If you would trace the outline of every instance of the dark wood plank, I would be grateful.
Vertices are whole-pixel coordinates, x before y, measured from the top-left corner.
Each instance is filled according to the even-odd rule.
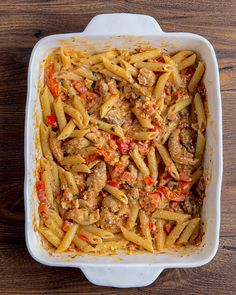
[[[128,1],[97,1],[93,0],[83,1],[71,0],[65,1],[61,0],[51,1],[2,0],[0,4],[0,53],[1,57],[0,70],[0,125],[0,158],[1,162],[0,183],[0,294],[7,294],[141,294],[145,293],[151,294],[234,294],[236,287],[235,278],[236,260],[236,218],[233,210],[236,204],[235,197],[236,154],[235,150],[236,140],[236,53],[235,49],[236,41],[236,4],[234,0],[226,1],[206,0],[193,1],[190,5],[185,1]],[[156,282],[145,288],[120,290],[113,288],[106,288],[94,286],[88,282],[80,270],[64,268],[52,268],[41,265],[33,260],[28,253],[25,246],[24,235],[23,183],[24,175],[23,142],[24,128],[24,115],[27,80],[27,70],[30,53],[35,43],[41,38],[50,34],[82,31],[93,16],[100,13],[111,13],[113,12],[127,12],[149,14],[157,19],[164,31],[186,31],[196,33],[204,36],[214,45],[217,55],[220,69],[223,111],[224,149],[224,178],[222,192],[222,214],[220,248],[214,260],[205,266],[193,269],[181,269],[165,270]]]

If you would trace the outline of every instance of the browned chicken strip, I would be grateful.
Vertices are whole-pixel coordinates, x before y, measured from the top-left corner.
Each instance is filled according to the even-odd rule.
[[[69,155],[71,155],[78,154],[80,149],[81,149],[90,145],[90,142],[85,138],[74,138],[69,140],[65,142],[64,141],[63,147],[64,151]]]
[[[59,163],[62,162],[64,155],[63,156],[63,151],[61,147],[61,141],[57,139],[57,136],[55,132],[53,131],[50,132],[49,142],[51,150],[54,156]]]

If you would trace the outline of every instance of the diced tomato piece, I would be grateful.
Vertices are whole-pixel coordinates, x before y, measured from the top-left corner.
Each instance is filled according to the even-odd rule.
[[[37,192],[37,194],[39,201],[46,201],[47,200],[45,192],[45,190],[41,190]]]
[[[172,97],[173,98],[176,100],[179,100],[185,93],[186,95],[186,90],[183,88],[179,88],[177,91],[173,92]]]
[[[118,138],[116,142],[118,150],[121,154],[128,154],[131,148],[131,141],[128,139],[124,139]]]
[[[78,91],[80,95],[85,94],[87,92],[87,88],[86,87],[83,83],[79,81],[76,81],[72,83],[73,87]]]
[[[36,190],[37,192],[41,190],[45,190],[45,185],[43,181],[37,181],[36,184]]]
[[[47,125],[50,126],[56,127],[57,121],[57,117],[53,115],[49,115],[46,117]]]
[[[39,205],[38,210],[39,214],[40,214],[44,213],[49,207],[49,204],[46,202],[41,202]]]
[[[94,154],[88,155],[86,158],[86,162],[88,163],[92,162],[97,159],[98,156],[95,152]]]
[[[182,172],[179,173],[180,182],[184,182],[191,183],[192,182],[192,178],[187,176]]]
[[[155,226],[155,224],[151,222],[148,224],[150,230],[153,230]]]
[[[53,78],[53,75],[55,72],[52,66],[49,66],[45,71],[45,81],[49,89],[54,97],[55,98],[59,96],[59,84],[57,80],[58,79]]]
[[[71,222],[67,220],[65,220],[62,227],[63,231],[66,231],[64,232],[68,231],[68,230],[70,227],[72,223],[73,222]]]
[[[88,241],[88,238],[84,235],[80,235],[80,238],[85,241]]]
[[[114,155],[111,151],[107,150],[103,150],[101,149],[97,151],[99,152],[98,153],[99,155],[104,157],[104,161],[108,163],[112,162],[114,159]]]
[[[144,176],[144,181],[146,185],[150,186],[153,185],[153,181],[150,176],[146,176],[145,178]]]
[[[120,184],[118,184],[120,183],[112,180],[108,180],[107,183],[108,184],[114,187],[119,187]]]
[[[169,234],[171,232],[172,228],[172,226],[171,225],[167,223],[167,224],[164,225],[164,229],[167,234]]]

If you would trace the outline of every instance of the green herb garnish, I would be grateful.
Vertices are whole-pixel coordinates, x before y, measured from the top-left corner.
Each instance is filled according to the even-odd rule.
[[[140,100],[141,98],[140,94],[139,96],[136,97],[136,100]]]
[[[109,129],[114,132],[115,132],[115,130],[113,126]]]

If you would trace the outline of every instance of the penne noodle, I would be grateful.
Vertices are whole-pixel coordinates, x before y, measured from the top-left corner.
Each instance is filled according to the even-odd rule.
[[[87,68],[83,66],[80,67],[75,70],[74,69],[74,73],[80,75],[80,76],[91,80],[96,81],[100,79],[101,79],[101,77],[98,73],[94,72]]]
[[[91,173],[91,171],[87,165],[83,164],[76,164],[72,166],[71,169],[73,172],[77,172],[78,174],[78,172],[83,173]]]
[[[102,242],[102,241],[101,237],[94,234],[81,227],[79,227],[77,231],[77,235],[81,238],[85,239],[86,240],[90,243],[93,244],[101,244]]]
[[[157,144],[156,146],[159,153],[163,161],[166,166],[167,169],[173,178],[177,180],[179,179],[179,174],[174,163],[171,158],[168,151],[167,150],[163,145]]]
[[[132,55],[129,61],[131,63],[136,63],[141,62],[145,60],[152,59],[154,59],[160,56],[161,55],[161,51],[158,49],[152,49],[141,53],[139,53]]]
[[[168,115],[169,118],[173,115],[181,111],[192,103],[192,99],[193,98],[189,97],[174,104],[169,108]]]
[[[200,97],[199,93],[196,93],[195,97],[194,98],[194,104],[196,115],[197,113],[198,126],[200,130],[200,131],[204,131],[206,128],[206,117],[204,107],[201,96]]]
[[[166,83],[169,78],[170,74],[170,72],[169,72],[162,74],[158,79],[156,85],[154,89],[153,95],[156,99],[160,99],[163,94]]]
[[[67,124],[66,116],[65,115],[62,101],[60,95],[54,102],[53,104],[54,108],[58,123],[60,131],[62,132],[62,131],[65,127]]]
[[[192,186],[202,177],[203,173],[203,168],[200,166],[192,175],[192,179],[191,186]]]
[[[146,240],[147,239],[150,243],[151,245],[152,243],[152,239],[150,230],[149,225],[149,219],[148,217],[143,210],[140,210],[139,212],[139,216],[140,226],[142,234]]]
[[[86,253],[93,252],[95,251],[95,249],[85,241],[78,237],[78,235],[75,235],[73,239],[73,241],[77,248],[81,250]]]
[[[119,189],[116,187],[114,187],[110,185],[106,184],[104,188],[104,189],[117,199],[123,203],[126,204],[128,204],[128,199],[124,192]]]
[[[156,222],[156,238],[155,240],[156,244],[156,248],[158,252],[162,252],[164,251],[164,247],[167,235],[166,234],[164,228],[165,221],[161,219],[158,219]]]
[[[42,181],[44,182],[45,186],[45,191],[46,197],[50,205],[53,205],[54,200],[53,195],[52,185],[51,185],[49,173],[48,171],[44,171],[42,175]]]
[[[91,130],[87,129],[82,129],[84,130],[74,130],[69,137],[72,138],[82,138]]]
[[[198,168],[200,166],[202,161],[205,147],[205,143],[206,143],[205,137],[201,131],[199,130],[198,129],[197,140],[195,154],[195,158],[199,160],[197,164]]]
[[[64,157],[63,161],[62,162],[63,165],[73,165],[78,164],[85,163],[85,159],[81,156],[79,155],[81,154],[77,154],[77,155],[68,156]]]
[[[137,132],[135,133],[131,133],[130,136],[132,139],[137,140],[152,140],[156,138],[157,136],[157,132]]]
[[[48,228],[61,240],[63,238],[64,234],[63,230],[62,230],[54,220],[50,218],[46,218],[44,221],[44,222],[47,227]]]
[[[189,221],[187,221],[183,223],[177,224],[167,237],[166,240],[165,244],[165,248],[168,248],[174,244],[181,234],[185,228],[189,223]]]
[[[150,174],[154,183],[154,185],[157,181],[158,175],[158,169],[156,156],[155,149],[154,147],[151,147],[149,152],[147,156],[148,163],[148,167],[150,172]]]
[[[75,124],[73,120],[74,119],[71,119],[62,131],[60,135],[56,138],[59,140],[64,140],[69,137],[70,137],[70,136],[74,130],[76,125]]]
[[[103,58],[110,59],[111,59],[115,58],[116,54],[116,53],[112,51],[107,51],[109,52],[106,52],[98,54],[93,55],[88,57],[89,58],[84,59],[80,59],[81,62],[91,65],[98,64],[98,63],[103,61]]]
[[[120,77],[128,82],[133,83],[133,79],[129,71],[126,70],[117,65],[111,63],[108,59],[104,57],[103,59],[103,63],[106,69],[111,72]]]
[[[152,253],[154,252],[153,247],[151,242],[135,233],[127,230],[127,229],[122,226],[121,225],[121,230],[125,238],[126,239],[147,250]]]
[[[133,77],[137,77],[138,76],[138,72],[137,68],[124,60],[121,60],[120,63],[126,70],[130,72],[130,73]]]
[[[197,86],[201,79],[204,73],[205,69],[205,67],[203,63],[201,62],[199,62],[197,67],[188,85],[188,90],[193,93],[196,90]]]
[[[124,133],[122,127],[121,127],[118,125],[110,124],[100,120],[95,119],[91,117],[91,122],[93,123],[100,129],[107,132],[122,138],[124,137]]]
[[[68,230],[65,234],[61,242],[56,251],[56,253],[60,253],[63,252],[68,249],[70,245],[74,238],[78,228],[78,224],[72,224]]]
[[[195,229],[198,225],[200,221],[200,218],[195,218],[191,220],[190,220],[188,224],[185,228],[183,232],[181,234],[179,238],[176,243],[178,245],[182,244],[186,244],[193,233]]]
[[[86,127],[88,125],[90,118],[87,112],[87,111],[82,103],[81,98],[78,96],[74,96],[73,99],[72,103],[75,109],[77,109],[79,111],[83,118],[83,123]]]
[[[180,71],[194,64],[196,59],[196,54],[194,54],[190,56],[185,59],[178,64],[178,70]]]
[[[79,128],[82,129],[83,129],[84,125],[83,124],[83,118],[80,112],[76,109],[72,107],[71,106],[64,103],[63,105],[64,107],[64,112],[70,116],[75,120],[74,123],[78,126],[79,124]]]
[[[40,124],[40,137],[42,152],[45,158],[49,160],[53,160],[52,152],[51,151],[49,147],[49,139],[50,127],[47,127],[44,123]]]
[[[46,239],[47,240],[55,247],[57,248],[60,244],[61,242],[60,238],[57,237],[49,228],[43,227],[38,227],[38,230]]]
[[[103,239],[110,239],[114,238],[114,234],[110,232],[99,228],[93,225],[89,225],[85,226],[82,226],[82,228],[86,230],[86,231],[98,236],[102,238]]]
[[[180,213],[164,210],[157,210],[152,214],[152,218],[158,218],[168,220],[172,220],[177,222],[178,223],[182,223],[186,221],[191,218],[191,215]]]
[[[193,54],[193,52],[188,50],[183,50],[178,52],[170,58],[177,64],[179,64],[181,62],[189,56]]]
[[[163,72],[172,72],[174,70],[174,66],[172,64],[156,62],[139,62],[134,64],[136,68],[141,69],[141,68],[145,68],[152,71]]]
[[[154,127],[151,122],[151,121],[147,116],[147,115],[140,110],[136,108],[132,108],[132,111],[138,120],[141,126],[145,128],[150,128],[150,129],[154,128]]]
[[[109,111],[117,102],[119,98],[119,95],[115,94],[116,95],[111,95],[103,104],[100,109],[100,117],[103,118],[104,118]]]
[[[131,157],[135,163],[137,167],[143,175],[144,176],[149,176],[150,174],[150,172],[146,164],[143,159],[138,150],[138,147],[137,146],[129,153]]]
[[[42,111],[45,124],[47,124],[47,118],[50,114],[51,116],[51,101],[55,100],[54,99],[50,91],[46,85],[44,88],[43,92],[40,98]]]

